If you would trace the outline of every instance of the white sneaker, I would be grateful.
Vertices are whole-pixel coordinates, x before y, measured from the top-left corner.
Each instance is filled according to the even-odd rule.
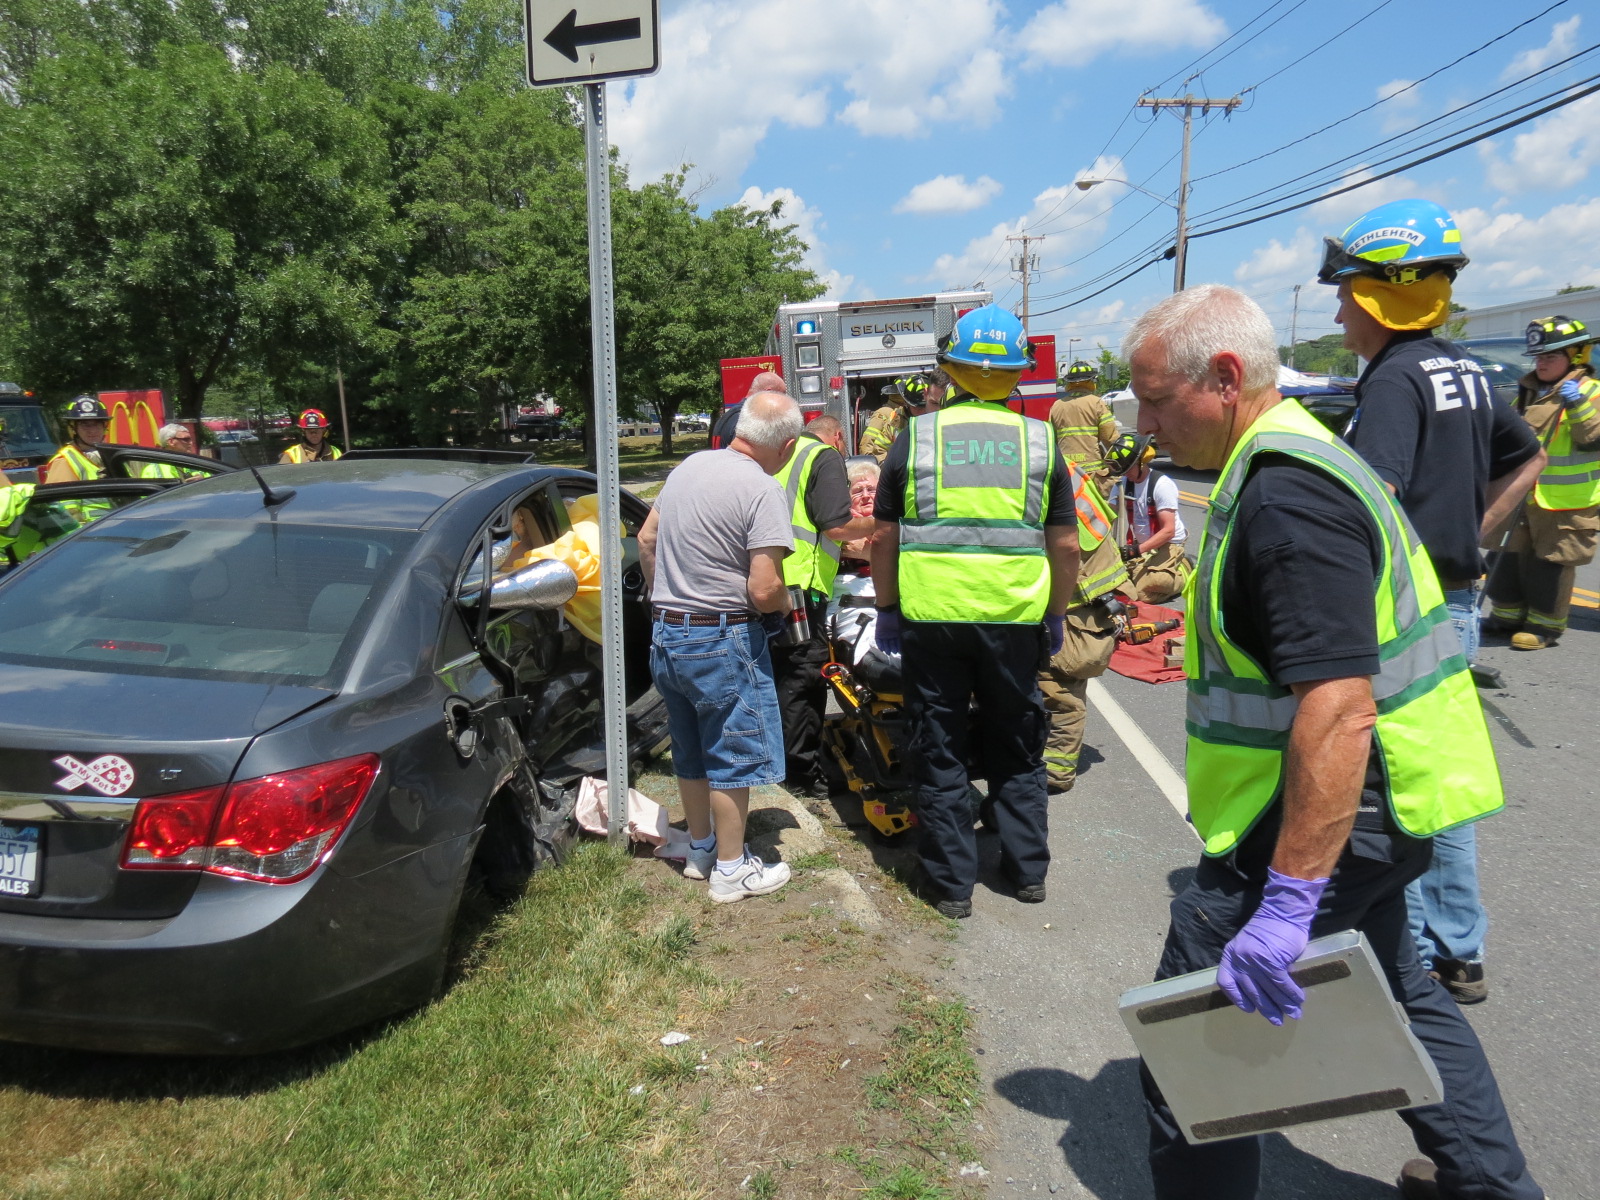
[[[715,847],[703,851],[694,849],[689,841],[670,841],[654,848],[653,853],[655,857],[666,860],[684,862],[683,873],[686,878],[701,881],[708,879],[716,861]]]
[[[684,877],[693,880],[704,881],[710,878],[714,872],[716,859],[716,850],[714,846],[705,850],[697,850],[688,845],[683,873]]]
[[[718,902],[735,902],[751,896],[770,894],[790,881],[790,869],[785,863],[765,864],[760,858],[750,855],[747,850],[744,861],[734,872],[726,874],[713,867],[710,872],[709,898]]]

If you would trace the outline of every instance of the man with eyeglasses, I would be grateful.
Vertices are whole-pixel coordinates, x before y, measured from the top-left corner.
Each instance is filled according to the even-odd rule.
[[[170,423],[161,427],[157,436],[159,446],[163,449],[179,453],[194,454],[196,450],[194,434],[187,426],[177,423]],[[175,465],[161,462],[149,462],[140,465],[138,473],[141,478],[164,478],[179,479],[188,477],[188,473]]]

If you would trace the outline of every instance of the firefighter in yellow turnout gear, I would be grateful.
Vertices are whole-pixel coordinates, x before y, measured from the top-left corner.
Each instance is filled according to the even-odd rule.
[[[1087,681],[1104,673],[1115,649],[1116,625],[1106,602],[1119,587],[1129,586],[1129,577],[1113,532],[1116,517],[1098,482],[1069,462],[1078,526],[1080,565],[1077,584],[1066,616],[1063,645],[1039,674],[1038,684],[1050,723],[1044,753],[1048,792],[1057,795],[1073,788],[1082,746],[1087,708]]]
[[[905,427],[908,417],[935,411],[941,406],[949,392],[950,378],[941,368],[926,374],[899,378],[883,390],[891,399],[872,414],[859,439],[858,453],[873,456],[881,465],[895,439]]]
[[[1099,478],[1104,455],[1119,435],[1117,423],[1105,401],[1094,392],[1098,374],[1091,365],[1082,361],[1073,363],[1062,379],[1063,397],[1052,406],[1048,419],[1055,433],[1064,457],[1068,463],[1096,479],[1103,493],[1107,490],[1103,479]]]
[[[42,482],[51,484],[94,481],[102,476],[103,470],[98,447],[106,441],[110,413],[97,397],[85,394],[74,398],[67,406],[62,418],[70,438],[40,470]],[[108,501],[81,499],[63,501],[62,506],[73,519],[86,524],[106,514],[112,508]]]
[[[1518,650],[1538,650],[1552,645],[1566,629],[1576,568],[1594,560],[1600,524],[1600,381],[1594,377],[1590,356],[1595,338],[1580,321],[1559,315],[1530,323],[1527,330],[1527,355],[1534,357],[1534,370],[1521,379],[1516,404],[1549,456],[1514,525],[1503,554],[1499,555],[1487,585],[1492,605],[1491,628],[1514,631],[1511,645]]]
[[[308,409],[301,413],[297,421],[301,439],[298,443],[287,448],[280,456],[279,463],[294,464],[337,460],[343,455],[326,437],[330,427],[330,422],[324,413],[316,409]]]

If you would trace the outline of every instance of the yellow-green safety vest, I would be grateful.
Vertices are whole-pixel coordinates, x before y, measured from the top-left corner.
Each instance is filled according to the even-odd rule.
[[[149,462],[140,465],[138,472],[140,478],[165,478],[176,479],[183,478],[183,472],[175,465],[167,463]]]
[[[102,477],[102,469],[85,456],[73,444],[69,443],[60,447],[56,453],[41,471],[41,479],[46,478],[50,467],[58,460],[65,460],[73,469],[80,481],[91,481]]]
[[[1229,638],[1222,603],[1222,577],[1232,533],[1234,505],[1257,453],[1280,452],[1318,469],[1362,500],[1381,536],[1385,559],[1374,594],[1381,666],[1371,683],[1378,716],[1374,736],[1382,759],[1390,808],[1399,826],[1412,836],[1424,838],[1503,808],[1503,790],[1482,711],[1428,554],[1388,490],[1370,468],[1295,401],[1284,401],[1261,416],[1234,449],[1213,492],[1193,572],[1185,592],[1191,632],[1184,650],[1188,682],[1188,788],[1191,819],[1211,857],[1230,852],[1282,793],[1284,760],[1298,702],[1292,691],[1269,680],[1261,667]]]
[[[1098,486],[1080,467],[1069,462],[1068,467],[1074,491],[1074,503],[1077,519],[1080,556],[1080,569],[1072,603],[1076,607],[1087,604],[1130,581],[1126,568],[1119,553],[1096,557],[1095,553],[1107,540],[1116,521],[1115,512]]]
[[[999,402],[967,400],[933,413],[912,417],[908,428],[909,454],[903,517],[900,524],[899,580],[902,612],[910,620],[1031,625],[1042,621],[1051,591],[1051,570],[1045,547],[1044,508],[1053,473],[1054,435],[1048,424],[1021,416]]]
[[[15,566],[39,550],[80,526],[61,504],[50,504],[35,512],[35,520],[25,521],[36,487],[31,484],[15,484],[0,490],[0,564]]]
[[[65,460],[73,469],[80,481],[92,481],[102,477],[104,471],[69,442],[61,447],[40,471],[40,479],[47,479],[50,467],[58,460]],[[104,516],[112,510],[113,504],[107,500],[74,499],[60,501],[61,505],[73,519],[85,524]]]
[[[329,461],[326,459],[309,459],[306,454],[307,446],[302,442],[298,442],[284,451],[291,463],[302,464],[312,461]],[[324,446],[331,452],[331,459],[336,460],[343,456],[338,448],[325,442]]]
[[[1553,511],[1582,510],[1600,505],[1600,451],[1575,451],[1572,433],[1573,426],[1596,417],[1595,401],[1600,395],[1600,381],[1586,376],[1579,379],[1581,400],[1558,417],[1546,442],[1548,461],[1541,471],[1533,491],[1533,499],[1540,508]]]
[[[774,478],[784,490],[790,514],[794,549],[783,561],[783,575],[786,586],[800,586],[826,597],[831,595],[840,560],[840,546],[814,525],[806,508],[806,492],[821,455],[835,451],[833,447],[809,435],[802,435],[789,460]]]

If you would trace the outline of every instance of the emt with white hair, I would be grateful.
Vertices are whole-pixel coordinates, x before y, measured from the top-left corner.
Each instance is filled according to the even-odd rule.
[[[1435,834],[1495,812],[1505,803],[1485,720],[1429,556],[1382,478],[1296,402],[1278,395],[1276,332],[1258,305],[1235,289],[1210,284],[1174,294],[1136,320],[1123,347],[1139,402],[1138,431],[1154,437],[1180,466],[1220,472],[1200,538],[1189,597],[1187,778],[1190,818],[1205,847],[1192,881],[1175,897],[1158,979],[1216,967],[1220,987],[1236,1006],[1278,1025],[1300,1017],[1305,995],[1289,972],[1312,937],[1353,929],[1365,934],[1406,1017],[1440,1072],[1444,1102],[1400,1111],[1424,1156],[1402,1168],[1401,1196],[1540,1200],[1481,1046],[1445,987],[1423,970],[1407,922],[1405,886],[1428,868]],[[1155,1193],[1159,1200],[1255,1200],[1263,1146],[1258,1135],[1190,1146],[1149,1070],[1142,1069]]]
[[[174,422],[163,425],[157,432],[157,444],[163,449],[179,453],[194,454],[196,450],[194,435],[187,426]],[[167,463],[150,462],[139,465],[138,476],[145,478],[182,478],[187,474],[175,465]]]
[[[650,662],[653,680],[667,707],[674,768],[691,840],[658,848],[659,857],[684,857],[686,878],[708,880],[711,900],[729,902],[776,891],[790,879],[784,863],[765,864],[743,843],[750,788],[785,780],[783,728],[768,641],[790,607],[782,560],[794,549],[789,506],[773,477],[791,457],[804,425],[798,405],[783,392],[759,392],[745,399],[730,447],[691,454],[669,476],[638,537],[642,567],[651,583],[654,618]]]

